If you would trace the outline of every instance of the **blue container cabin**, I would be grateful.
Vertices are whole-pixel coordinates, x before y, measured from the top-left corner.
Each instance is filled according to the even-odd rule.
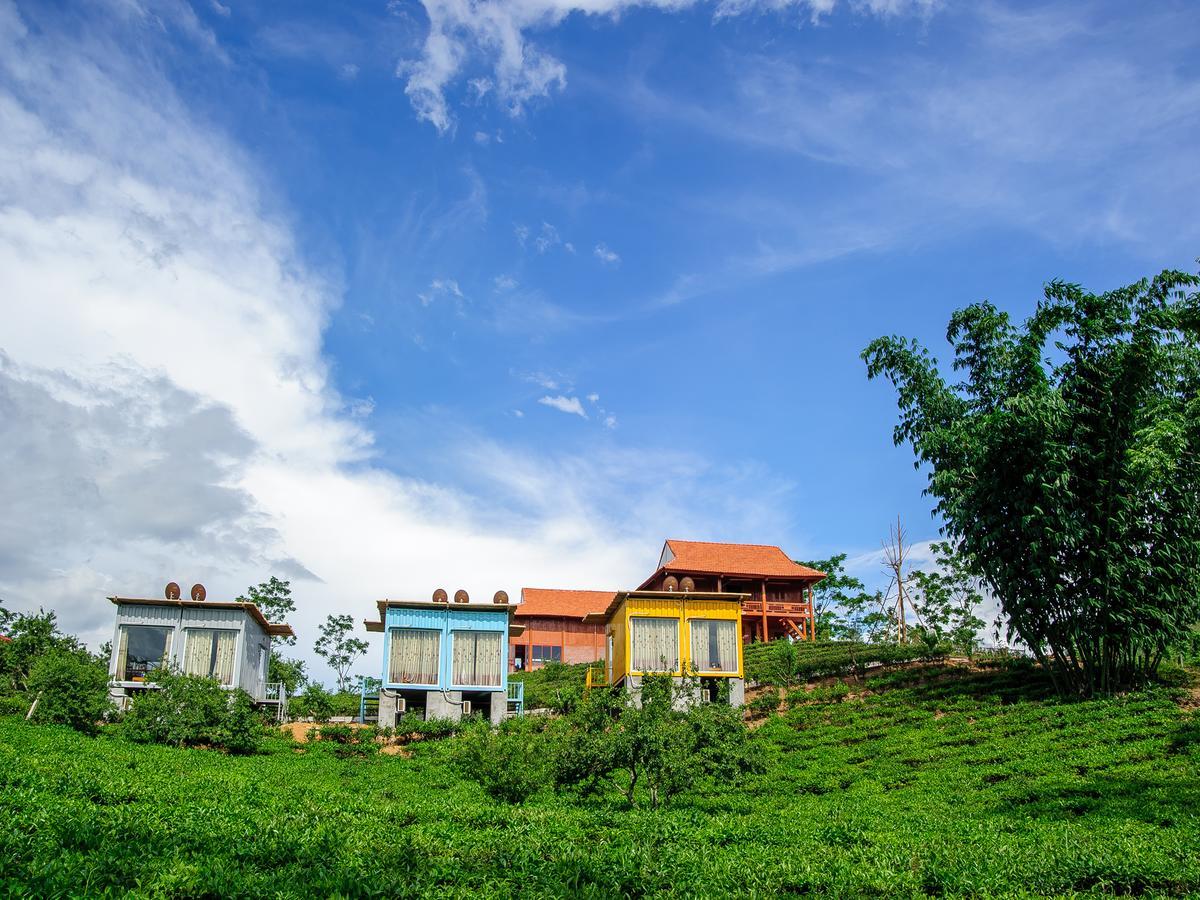
[[[504,718],[510,708],[507,659],[509,636],[524,629],[511,623],[513,608],[504,592],[498,592],[493,603],[470,603],[465,592],[459,592],[454,603],[447,602],[444,591],[437,591],[433,600],[379,600],[379,619],[364,622],[367,632],[383,633],[383,659],[378,710],[378,725],[393,728],[398,717],[408,712],[419,712],[424,717],[457,720],[468,713],[482,713],[495,723]]]

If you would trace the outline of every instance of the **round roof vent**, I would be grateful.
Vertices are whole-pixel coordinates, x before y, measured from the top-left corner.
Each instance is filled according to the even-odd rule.
[[[679,585],[679,581],[674,575],[668,575],[663,582],[663,590],[670,592],[678,591]]]
[[[454,603],[464,604],[469,603],[469,596],[466,590],[459,589],[454,595]]]
[[[685,576],[679,583],[680,588],[686,593],[695,590],[695,581],[689,576]]]
[[[433,592],[432,598],[433,602],[440,603],[444,603],[448,602],[448,595],[445,589],[439,588]]]
[[[181,590],[179,585],[172,581],[167,584],[164,591],[165,598],[169,600],[178,600],[181,595]]]
[[[509,601],[509,597],[505,591],[499,590],[494,595],[493,600],[494,604],[501,605],[507,605]]]
[[[204,601],[206,597],[206,588],[200,583],[193,585],[190,595],[192,600],[198,602]]]

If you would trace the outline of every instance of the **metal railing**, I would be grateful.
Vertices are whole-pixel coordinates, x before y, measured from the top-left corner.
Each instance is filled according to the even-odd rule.
[[[599,666],[591,666],[586,670],[585,685],[585,689],[589,690],[594,687],[601,687],[608,686],[607,670],[603,664]]]
[[[508,711],[518,716],[523,716],[524,708],[524,681],[510,681],[507,684],[507,703]]]

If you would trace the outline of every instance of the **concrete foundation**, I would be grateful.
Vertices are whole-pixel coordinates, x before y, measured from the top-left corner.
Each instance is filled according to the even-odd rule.
[[[490,701],[489,719],[492,725],[498,725],[505,719],[507,712],[507,697],[506,692],[491,692]]]
[[[378,718],[378,726],[382,728],[394,728],[398,717],[397,711],[399,694],[393,691],[381,690],[379,695]]]
[[[456,722],[462,719],[462,691],[443,691],[438,690],[426,692],[426,719],[445,719]]]
[[[674,685],[673,706],[676,710],[684,711],[698,705],[702,700],[698,689],[687,690],[688,685],[695,685],[694,680],[687,682],[681,677],[673,677],[672,681]],[[745,705],[745,683],[743,678],[724,678],[729,684],[729,706],[740,707]],[[622,685],[630,695],[635,706],[640,707],[642,676],[628,675]]]

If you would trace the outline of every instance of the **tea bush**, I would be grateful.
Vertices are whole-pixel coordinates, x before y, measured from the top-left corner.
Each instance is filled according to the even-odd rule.
[[[812,702],[770,719],[744,740],[760,759],[735,780],[718,763],[657,808],[629,803],[620,771],[598,778],[594,792],[540,790],[517,805],[493,798],[462,770],[459,749],[472,735],[411,744],[411,756],[338,757],[330,752],[298,752],[282,738],[267,738],[256,755],[232,756],[209,750],[130,744],[111,726],[93,739],[61,726],[28,726],[17,717],[0,720],[0,892],[10,896],[246,897],[379,896],[721,897],[802,894],[848,897],[1186,896],[1200,894],[1200,752],[1195,715],[1180,709],[1178,694],[1160,689],[1105,700],[1060,701],[1036,670],[1002,668],[892,686],[843,702]],[[612,695],[594,690],[575,713],[601,721],[614,715]]]

